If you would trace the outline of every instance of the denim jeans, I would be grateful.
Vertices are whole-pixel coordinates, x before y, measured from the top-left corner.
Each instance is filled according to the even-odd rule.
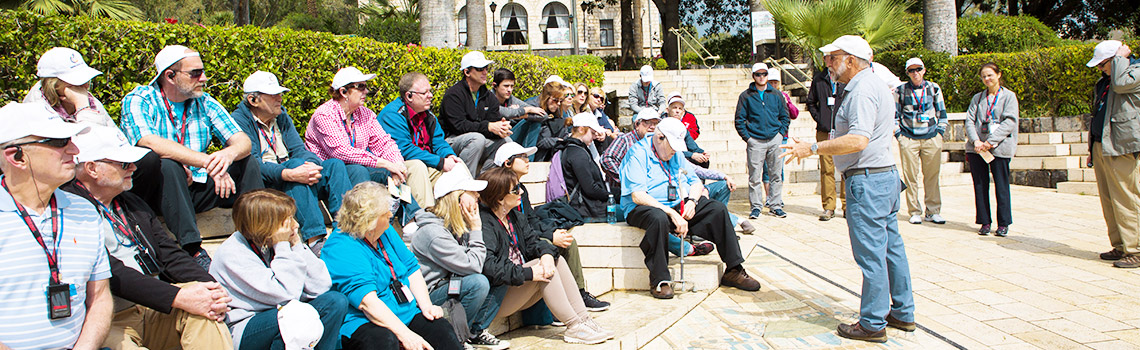
[[[295,216],[300,224],[300,235],[306,240],[326,233],[323,216],[318,201],[322,199],[326,200],[328,209],[334,218],[341,205],[342,196],[355,184],[350,180],[344,162],[333,157],[322,162],[321,178],[316,184],[310,185],[288,181],[274,182],[266,179],[266,187],[281,190],[295,200],[297,208]],[[306,160],[295,158],[282,163],[285,168],[292,169],[303,165]]]
[[[886,326],[885,318],[889,313],[902,322],[914,322],[914,302],[909,267],[902,238],[898,232],[897,214],[900,207],[901,181],[897,170],[873,174],[858,174],[845,178],[847,205],[846,217],[854,259],[862,271],[863,278],[861,294],[860,323],[865,330],[878,331]]]
[[[321,339],[313,350],[334,350],[337,346],[341,326],[349,307],[348,299],[341,292],[329,291],[308,302],[307,303],[318,311],[324,330]],[[272,308],[255,315],[248,321],[243,331],[239,350],[262,350],[266,349],[281,350],[285,348],[278,326],[277,309]]]
[[[727,182],[723,180],[712,182],[704,185],[706,189],[709,193],[709,197],[714,200],[721,202],[727,206],[730,199],[731,193],[728,187]],[[730,220],[734,228],[738,224],[739,218],[735,215],[730,213]]]
[[[522,120],[513,127],[511,138],[523,147],[535,147],[540,136],[541,123],[526,120]],[[529,161],[534,161],[534,156],[533,154],[529,156]]]
[[[494,287],[490,287],[488,279],[483,274],[473,274],[462,277],[459,299],[467,316],[470,330],[472,335],[477,335],[488,327],[498,312],[507,289],[507,285],[501,285]],[[448,299],[447,284],[442,285],[429,292],[432,303],[439,306]]]

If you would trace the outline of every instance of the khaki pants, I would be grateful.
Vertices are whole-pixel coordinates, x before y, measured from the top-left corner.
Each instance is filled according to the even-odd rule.
[[[168,315],[140,305],[137,305],[114,314],[109,332],[101,346],[115,350],[125,350],[144,349],[159,350],[178,349],[191,350],[200,349],[205,350],[212,349],[233,350],[233,341],[232,336],[227,326],[223,323],[192,314],[176,308]]]
[[[443,172],[427,166],[421,160],[408,160],[403,163],[408,168],[407,183],[411,190],[411,194],[421,208],[428,208],[434,206],[435,202],[435,197],[433,191],[434,183]],[[467,168],[458,163],[451,171],[459,171],[468,172]]]
[[[1140,254],[1140,238],[1138,234],[1140,230],[1140,161],[1135,154],[1130,154],[1118,156],[1104,156],[1102,152],[1102,144],[1098,142],[1093,144],[1092,154],[1099,196],[1110,242],[1115,249],[1119,249],[1127,254]]]
[[[837,192],[837,184],[833,157],[828,155],[819,155],[819,166],[821,187],[820,192],[822,204],[824,210],[836,210],[836,201],[837,193],[844,211],[846,210],[845,194],[843,188],[843,182],[839,180],[839,188]],[[829,139],[829,133],[816,130],[816,141],[821,142]]]
[[[908,206],[908,214],[912,216],[917,215],[923,215],[923,207],[918,198],[919,176],[921,172],[925,206],[925,215],[940,214],[941,201],[940,194],[940,177],[941,153],[943,144],[942,135],[937,135],[929,139],[913,139],[903,136],[898,138],[900,154],[902,177],[907,186],[905,193]]]

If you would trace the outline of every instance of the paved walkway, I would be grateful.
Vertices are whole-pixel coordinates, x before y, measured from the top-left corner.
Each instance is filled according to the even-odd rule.
[[[899,223],[911,265],[920,331],[912,333],[890,330],[888,344],[874,344],[841,339],[834,333],[835,325],[856,319],[862,274],[852,260],[845,221],[841,217],[828,222],[818,222],[819,200],[817,196],[786,197],[788,217],[783,219],[766,216],[754,221],[760,229],[755,235],[742,237],[743,249],[752,249],[745,266],[764,286],[760,292],[748,293],[733,289],[719,289],[709,294],[697,292],[680,300],[660,301],[629,293],[608,293],[604,298],[625,302],[626,307],[597,314],[599,322],[618,331],[620,342],[610,342],[600,348],[640,346],[647,349],[687,348],[698,349],[837,349],[841,348],[1000,349],[1140,349],[1140,270],[1120,270],[1097,258],[1097,253],[1109,249],[1097,197],[1055,193],[1049,189],[1013,186],[1014,223],[1009,237],[977,236],[971,186],[948,186],[943,188],[943,215],[949,222],[944,225]],[[524,330],[507,333],[516,348],[562,348],[557,329]],[[747,203],[733,202],[729,207],[736,213],[747,212]],[[630,324],[658,324],[632,330]],[[630,332],[636,333],[637,341],[626,341]]]

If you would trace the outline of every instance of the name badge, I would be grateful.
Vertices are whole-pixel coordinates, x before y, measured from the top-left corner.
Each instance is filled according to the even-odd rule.
[[[834,106],[835,104],[835,98],[833,97],[828,97],[827,101],[827,105],[830,106]]]
[[[667,189],[667,200],[670,201],[674,201],[678,199],[678,189],[677,187],[673,185],[669,185]]]
[[[46,286],[45,292],[48,303],[48,309],[49,319],[53,320],[66,318],[70,317],[72,313],[71,306],[71,299],[75,292],[73,291],[74,287],[70,284],[66,283],[53,283]]]

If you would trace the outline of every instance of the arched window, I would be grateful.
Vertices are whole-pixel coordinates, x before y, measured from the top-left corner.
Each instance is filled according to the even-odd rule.
[[[517,3],[511,2],[504,6],[501,12],[500,26],[502,26],[501,43],[504,45],[523,45],[527,44],[528,29],[527,16],[527,12],[524,7]]]
[[[544,43],[551,44],[570,43],[570,29],[571,29],[569,12],[566,6],[559,2],[551,2],[544,7],[542,13],[542,21],[540,24],[545,27],[544,32]]]
[[[458,37],[460,45],[465,46],[467,38],[467,12],[466,5],[459,10],[458,15],[458,22],[457,26],[458,30]]]

